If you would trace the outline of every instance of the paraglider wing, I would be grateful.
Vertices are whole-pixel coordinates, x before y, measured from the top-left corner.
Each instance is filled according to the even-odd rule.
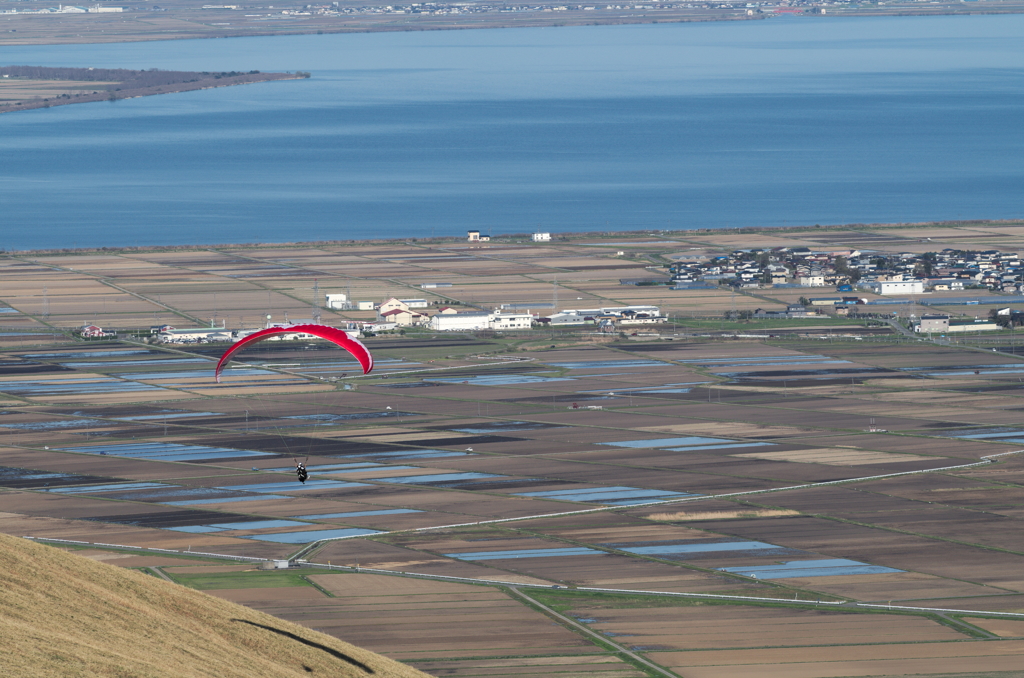
[[[351,337],[343,330],[324,325],[302,324],[283,327],[273,327],[260,330],[241,339],[232,345],[221,357],[216,367],[215,376],[218,384],[223,367],[229,362],[232,355],[237,351],[247,345],[276,335],[301,333],[314,335],[332,342],[343,348],[353,355],[362,367],[364,374],[368,374],[373,368],[374,361],[368,349],[359,341]]]

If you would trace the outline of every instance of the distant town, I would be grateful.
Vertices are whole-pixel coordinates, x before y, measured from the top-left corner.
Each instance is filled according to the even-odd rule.
[[[760,20],[783,15],[828,16],[925,15],[1024,13],[1022,0],[978,0],[946,2],[907,0],[870,2],[850,0],[765,0],[754,2],[664,2],[526,3],[467,2],[383,3],[349,2],[225,4],[177,0],[141,4],[97,3],[78,5],[54,4],[40,0],[0,0],[0,13],[7,21],[0,32],[0,44],[49,44],[55,42],[101,42],[257,35],[461,29],[468,28],[531,27],[708,21]]]
[[[1010,303],[1024,304],[1024,267],[1017,252],[954,249],[920,252],[889,252],[848,248],[822,249],[783,247],[737,249],[726,254],[676,253],[672,263],[644,266],[650,277],[619,278],[619,286],[656,287],[682,292],[734,290],[749,305],[758,301],[758,291],[794,292],[799,296],[783,308],[768,304],[744,309],[722,309],[718,317],[735,321],[781,320],[872,319],[902,323],[894,328],[909,332],[950,334],[1011,328],[1024,324],[1024,311],[1012,310]],[[167,324],[151,326],[148,341],[167,344],[194,344],[235,341],[261,329],[322,323],[321,310],[343,314],[373,312],[371,320],[348,319],[336,324],[356,338],[418,330],[430,332],[518,332],[581,326],[600,334],[647,335],[661,327],[668,333],[676,326],[658,304],[606,305],[582,308],[559,308],[556,283],[551,301],[508,302],[483,305],[444,300],[443,291],[452,287],[452,282],[424,282],[418,287],[435,295],[432,299],[392,296],[378,300],[353,298],[350,292],[315,293],[310,318],[275,320],[269,313],[258,327],[227,329],[226,324],[185,328]],[[492,236],[472,229],[465,238],[471,249],[491,248]],[[77,332],[84,338],[115,337],[116,333],[88,323]],[[316,337],[298,331],[277,336],[275,340],[310,340]],[[552,243],[552,233],[534,232],[529,240],[540,245]],[[949,308],[987,306],[984,314],[954,313]],[[608,253],[625,259],[633,254],[623,250]],[[927,308],[922,313],[911,311],[919,304]],[[640,263],[625,264],[635,270]],[[944,307],[929,312],[928,306]]]

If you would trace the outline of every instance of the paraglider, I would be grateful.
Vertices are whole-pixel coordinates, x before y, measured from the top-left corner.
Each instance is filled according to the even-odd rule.
[[[372,356],[366,346],[350,336],[343,330],[324,325],[306,324],[272,327],[260,330],[241,339],[233,344],[222,356],[218,362],[215,371],[216,380],[219,384],[222,370],[235,352],[247,345],[276,335],[301,333],[313,335],[330,341],[351,353],[361,365],[364,374],[368,374],[373,368],[374,362]]]
[[[308,461],[308,456],[305,461],[299,462],[293,459],[295,461],[296,471],[297,477],[300,482],[304,484],[308,477],[308,472],[305,465],[306,461]]]

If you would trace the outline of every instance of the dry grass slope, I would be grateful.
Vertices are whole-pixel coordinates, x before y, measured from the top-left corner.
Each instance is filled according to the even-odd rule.
[[[0,674],[6,676],[63,677],[171,678],[345,677],[418,678],[427,674],[307,628],[134,571],[100,563],[58,549],[0,534]]]

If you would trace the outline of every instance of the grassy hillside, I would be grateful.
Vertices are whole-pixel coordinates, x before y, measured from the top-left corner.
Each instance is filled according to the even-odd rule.
[[[307,628],[140,573],[97,562],[58,549],[0,534],[0,675],[44,677],[98,676],[122,678],[238,678],[320,676],[359,678],[371,675],[386,678],[419,678],[427,674]]]

